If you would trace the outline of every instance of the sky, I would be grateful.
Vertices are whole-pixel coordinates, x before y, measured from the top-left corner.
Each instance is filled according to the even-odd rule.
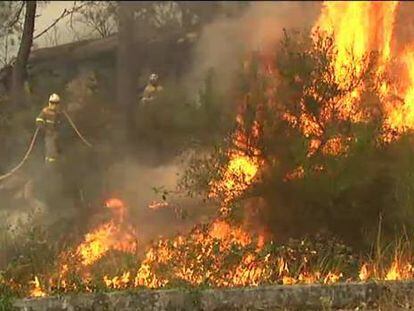
[[[45,29],[59,17],[65,9],[69,9],[73,7],[74,1],[51,1],[46,4],[41,4],[38,8],[37,14],[40,15],[36,20],[35,25],[35,35],[39,33]],[[64,18],[56,24],[57,32],[57,37],[60,44],[66,43],[71,41],[73,37],[70,28],[66,26],[70,18]],[[44,35],[35,42],[36,47],[44,47],[52,45],[53,32],[49,30],[49,33]]]

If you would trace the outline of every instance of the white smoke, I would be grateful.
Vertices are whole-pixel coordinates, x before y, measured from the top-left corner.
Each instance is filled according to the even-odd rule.
[[[219,17],[203,28],[195,50],[193,69],[185,79],[185,84],[190,85],[189,89],[197,92],[202,85],[206,73],[209,69],[213,69],[219,78],[222,91],[226,91],[233,81],[235,72],[243,58],[251,52],[259,49],[264,50],[273,49],[283,34],[283,28],[292,28],[305,29],[310,27],[316,19],[320,11],[320,2],[305,2],[287,1],[285,2],[253,2],[247,10],[238,18]]]

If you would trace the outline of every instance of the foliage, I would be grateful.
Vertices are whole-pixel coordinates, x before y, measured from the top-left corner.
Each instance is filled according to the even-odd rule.
[[[117,9],[117,5],[116,1],[107,1],[103,2],[99,1],[88,1],[82,8],[77,11],[73,21],[81,25],[85,28],[87,33],[84,34],[83,37],[90,38],[96,38],[94,37],[104,38],[114,34],[117,30],[117,17],[116,13]]]
[[[12,309],[12,302],[14,297],[13,293],[7,285],[0,271],[0,311],[7,311],[11,309]]]
[[[20,40],[23,24],[23,20],[24,16],[22,13],[24,10],[24,1],[2,1],[0,4],[0,59],[1,67],[8,65],[11,63],[13,57],[17,51],[18,47],[18,43]]]
[[[138,31],[145,31],[149,29],[162,32],[185,32],[194,31],[210,21],[219,14],[225,14],[229,16],[240,14],[248,4],[244,2],[236,2],[229,4],[223,4],[218,2],[200,3],[193,3],[182,1],[166,1],[164,2],[143,2],[132,4],[128,4],[128,8],[134,11],[134,15]],[[118,26],[118,17],[117,12],[119,4],[115,1],[108,1],[104,3],[99,1],[90,1],[75,15],[77,15],[73,20],[72,27],[75,31],[75,22],[87,27],[87,32],[82,35],[88,37],[99,37],[103,38],[116,33]]]
[[[410,170],[411,164],[404,160],[411,152],[408,136],[387,146],[379,143],[382,120],[381,116],[371,116],[368,122],[352,119],[357,114],[368,115],[379,106],[375,78],[373,74],[376,68],[376,54],[368,55],[361,63],[364,67],[357,76],[352,64],[347,70],[350,83],[346,85],[340,84],[334,77],[333,59],[337,53],[330,38],[319,37],[309,49],[304,48],[305,54],[295,51],[298,41],[285,36],[278,59],[282,81],[277,88],[277,101],[285,105],[279,111],[287,111],[298,121],[304,114],[316,124],[317,130],[307,133],[299,126],[293,126],[283,121],[283,117],[265,119],[263,129],[263,149],[265,158],[278,158],[278,165],[269,164],[267,175],[255,191],[267,199],[269,224],[282,234],[291,235],[317,231],[324,228],[346,238],[356,244],[363,243],[365,236],[369,240],[375,230],[378,217],[382,214],[384,218],[384,230],[389,234],[405,225],[412,226],[406,216],[410,208],[395,196],[396,192],[401,196],[409,196],[410,190],[401,186],[400,178],[405,178],[404,171]],[[354,107],[344,116],[341,98],[345,98],[355,89],[363,86],[362,105]],[[341,147],[348,151],[329,152],[325,148],[332,139],[341,140]],[[284,177],[299,166],[303,167],[304,177],[286,181]],[[320,143],[316,150],[310,151],[311,139],[318,139]],[[300,106],[294,98],[302,98]],[[277,111],[264,116],[274,116]]]
[[[261,59],[253,55],[249,68],[240,81],[240,97],[245,99],[242,132],[260,151],[264,164],[255,184],[239,200],[249,197],[262,197],[265,201],[261,209],[264,224],[279,238],[298,237],[309,233],[327,230],[336,234],[352,244],[368,246],[369,242],[375,235],[378,218],[382,215],[384,233],[389,239],[404,228],[412,228],[412,166],[410,155],[412,151],[412,135],[409,133],[387,145],[381,141],[383,119],[377,87],[379,83],[375,74],[378,59],[376,53],[367,54],[358,64],[363,68],[357,74],[351,62],[345,70],[348,78],[346,85],[335,78],[334,58],[337,52],[332,38],[315,34],[312,40],[305,32],[286,32],[270,65],[276,67],[278,74],[277,80],[261,68]],[[195,159],[183,177],[188,190],[198,186],[198,191],[208,193],[210,185],[204,182],[215,175],[221,162],[217,160],[226,156],[228,146],[218,147],[219,152],[203,159]],[[355,88],[361,90],[361,100],[345,109],[343,98],[348,98]],[[260,125],[260,136],[257,140],[250,129],[257,120]]]
[[[228,129],[229,120],[234,114],[223,105],[223,97],[218,93],[213,73],[210,72],[205,79],[205,87],[200,90],[200,98],[198,103],[193,99],[188,96],[184,87],[173,83],[164,86],[164,89],[158,94],[156,99],[148,105],[144,106],[138,102],[135,108],[135,137],[140,141],[144,140],[147,146],[158,146],[163,150],[170,149],[173,153],[183,151],[189,147],[204,146],[210,146],[215,141],[221,138]]]

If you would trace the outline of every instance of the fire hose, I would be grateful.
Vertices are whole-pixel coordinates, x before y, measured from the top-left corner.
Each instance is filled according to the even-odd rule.
[[[18,165],[8,172],[2,175],[0,175],[0,181],[1,181],[13,175],[16,171],[20,169],[26,161],[30,155],[31,153],[37,138],[40,128],[38,125],[33,135],[28,148],[23,158]],[[93,147],[92,144],[87,141],[79,131],[76,126],[75,124],[65,110],[63,113],[74,130],[83,143],[89,147]]]
[[[18,165],[11,170],[7,173],[0,176],[0,181],[9,177],[15,173],[16,171],[20,169],[28,158],[32,150],[38,135],[40,127],[38,126],[35,131],[33,135],[30,143],[25,155]]]
[[[77,128],[75,124],[67,113],[67,112],[63,110],[63,113],[74,130],[78,136],[82,141],[83,143],[89,147],[93,147],[93,145],[86,140],[82,135]]]

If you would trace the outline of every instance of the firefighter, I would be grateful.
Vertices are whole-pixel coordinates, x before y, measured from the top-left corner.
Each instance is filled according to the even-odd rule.
[[[36,124],[44,131],[45,137],[45,159],[46,163],[52,163],[58,160],[60,152],[59,141],[59,128],[61,124],[62,119],[62,115],[60,105],[60,97],[55,93],[50,95],[49,99],[48,106],[44,108],[36,119]]]
[[[163,90],[162,86],[160,85],[159,84],[159,78],[157,74],[153,73],[152,73],[149,78],[149,82],[147,86],[145,87],[141,101],[143,105],[147,105],[149,103],[153,102],[153,101],[156,97],[157,93]]]

